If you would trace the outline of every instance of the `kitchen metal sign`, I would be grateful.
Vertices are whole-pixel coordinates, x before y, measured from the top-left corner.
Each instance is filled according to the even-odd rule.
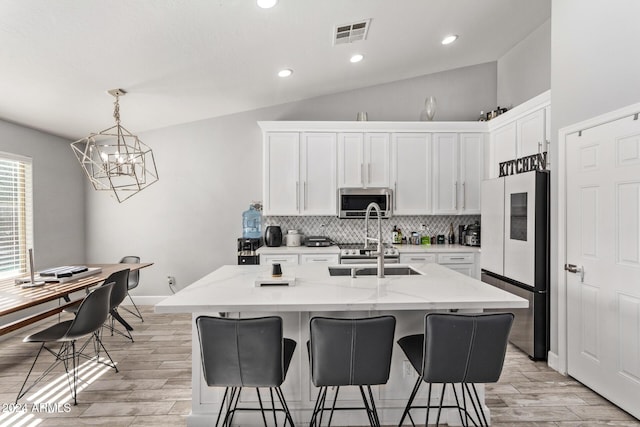
[[[544,152],[499,163],[499,177],[539,170],[546,170],[547,162],[547,152]]]

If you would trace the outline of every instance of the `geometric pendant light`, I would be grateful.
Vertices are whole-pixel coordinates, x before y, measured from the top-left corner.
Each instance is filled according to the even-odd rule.
[[[112,89],[107,92],[115,97],[114,108],[114,116],[116,125],[97,133],[91,133],[86,137],[71,143],[73,151],[93,186],[97,190],[113,191],[116,198],[120,203],[159,180],[152,150],[135,136],[120,125],[119,98],[127,93],[122,89]]]

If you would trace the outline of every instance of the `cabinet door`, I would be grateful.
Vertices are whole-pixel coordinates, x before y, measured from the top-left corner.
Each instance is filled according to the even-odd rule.
[[[518,120],[517,121],[517,157],[519,158],[536,154],[543,151],[543,148],[545,140],[545,113],[544,109],[540,109]]]
[[[263,153],[263,169],[264,173],[263,194],[265,215],[298,215],[300,203],[299,192],[299,134],[290,132],[273,132],[266,134]]]
[[[289,264],[298,265],[298,254],[263,254],[260,256],[261,264],[264,265],[270,265],[276,263],[285,264]]]
[[[338,188],[349,187],[364,187],[364,135],[361,133],[338,133]]]
[[[335,133],[304,133],[302,137],[301,154],[301,179],[299,200],[301,213],[305,215],[329,215],[333,216],[337,214],[336,206],[337,192],[336,177],[337,145]]]
[[[480,186],[483,176],[484,142],[485,135],[478,133],[464,133],[459,135],[460,162],[459,173],[460,184],[458,198],[459,212],[465,214],[480,214],[481,201],[480,194]]]
[[[516,159],[516,123],[510,123],[494,131],[491,137],[491,160],[489,174],[489,178],[495,178],[499,177],[499,164],[506,161]]]
[[[300,254],[300,264],[319,263],[324,263],[339,264],[339,254],[321,254],[323,255],[315,254]]]
[[[392,135],[392,167],[394,198],[393,209],[393,215],[422,215],[431,213],[431,171],[429,166],[431,162],[430,153],[430,134],[414,133],[398,133]]]
[[[458,135],[454,133],[433,134],[433,210],[434,214],[456,214],[458,209],[457,203],[458,183]]]
[[[388,133],[366,133],[364,136],[364,165],[365,187],[389,187],[390,183],[390,138]]]

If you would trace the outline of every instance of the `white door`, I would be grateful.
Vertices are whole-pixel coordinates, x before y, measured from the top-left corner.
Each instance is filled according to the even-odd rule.
[[[299,194],[300,190],[299,175],[299,134],[295,132],[271,132],[266,135],[263,156],[264,180],[263,187],[264,211],[265,215],[298,215],[300,202]]]
[[[365,177],[364,172],[364,134],[360,133],[338,133],[338,188],[349,187],[354,187],[359,188],[365,185],[364,181]]]
[[[393,215],[424,215],[431,213],[431,185],[430,180],[431,172],[429,167],[430,163],[430,134],[424,133],[397,133],[392,135],[392,167],[394,199],[393,208]]]
[[[504,275],[504,238],[505,206],[504,204],[505,196],[504,178],[497,178],[483,181],[481,185],[481,197],[483,201],[481,213],[482,234],[481,235],[481,256],[480,258],[481,268],[500,275]]]
[[[567,311],[568,373],[636,417],[640,419],[640,121],[629,117],[582,131],[581,137],[576,132],[566,137],[566,225],[566,262],[575,265],[575,273],[567,272]]]
[[[390,137],[388,133],[366,133],[364,136],[365,147],[364,156],[364,165],[365,187],[389,187],[390,179]]]
[[[459,200],[458,204],[460,213],[467,214],[480,214],[480,204],[481,200],[480,195],[480,186],[483,176],[484,146],[484,134],[478,133],[463,133],[459,135],[459,149],[460,153],[459,168],[460,191],[458,196]]]
[[[301,158],[300,210],[303,215],[329,215],[334,217],[337,213],[336,206],[337,196],[336,173],[337,145],[335,133],[304,133],[302,137]]]
[[[457,214],[458,210],[458,204],[457,200],[459,182],[458,181],[458,135],[454,133],[433,134],[433,196],[434,214]]]

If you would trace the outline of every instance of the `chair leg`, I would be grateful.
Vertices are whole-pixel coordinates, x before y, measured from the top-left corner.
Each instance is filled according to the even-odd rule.
[[[310,427],[319,426],[321,425],[322,413],[324,407],[326,396],[327,390],[327,386],[319,388],[311,419],[310,423]],[[319,413],[321,415],[318,417]]]
[[[242,391],[242,387],[234,387],[237,391],[235,395],[235,400],[228,414],[229,415],[228,422],[227,426],[231,426],[233,421],[233,418],[237,409],[237,406],[239,402],[240,396]]]
[[[42,343],[35,358],[22,386],[16,398],[16,405],[18,402],[18,400],[26,394],[31,387],[30,387],[23,393],[24,388],[31,374],[40,354],[46,343]]]
[[[335,392],[330,414],[328,424],[327,426],[330,427],[331,425],[332,418],[335,410],[337,399],[339,392],[340,388],[341,387],[337,386]]]
[[[436,426],[438,426],[442,408],[443,406],[443,401],[446,390],[446,388],[447,384],[445,383],[444,382],[440,398],[440,400],[437,417],[436,420]],[[425,424],[426,425],[428,425],[428,418]],[[428,417],[428,413],[427,411],[427,415]]]
[[[276,392],[283,408],[285,413],[285,421],[284,425],[286,426],[286,421],[288,420],[291,426],[292,427],[294,427],[294,423],[283,393],[280,387],[276,387]]]
[[[134,307],[136,312],[135,313],[132,311],[125,307],[122,307],[131,314],[137,317],[143,322],[144,322],[144,320],[137,306],[133,300],[130,294],[127,291],[127,296],[128,296],[131,302]]]
[[[475,384],[470,384],[474,392],[473,396],[469,390],[468,390],[468,384],[465,384],[467,388],[474,410],[478,419],[478,423],[481,426],[489,426],[489,424],[483,409],[482,404],[479,398]],[[475,401],[473,400],[475,396]],[[477,403],[477,408],[476,406]],[[475,426],[475,421],[474,424]]]
[[[265,427],[269,427],[267,425],[266,415],[265,414],[263,405],[260,393],[259,388],[256,387],[256,391],[259,403],[260,409],[264,424]]]
[[[119,372],[117,367],[115,363],[106,349],[98,335],[95,335],[94,338],[105,353],[111,363],[110,367],[114,368],[117,374]],[[95,360],[99,361],[99,357]]]
[[[371,388],[368,384],[367,388],[369,396],[371,402],[371,406],[376,424],[378,426],[382,425],[381,424],[379,419],[375,402]]]
[[[419,376],[410,395],[406,406],[401,417],[400,421],[398,425],[401,426],[406,416],[409,415],[410,418],[410,416],[409,412],[411,408],[411,406],[421,384],[422,380]],[[415,425],[411,419],[412,425],[414,425],[415,427]]]

